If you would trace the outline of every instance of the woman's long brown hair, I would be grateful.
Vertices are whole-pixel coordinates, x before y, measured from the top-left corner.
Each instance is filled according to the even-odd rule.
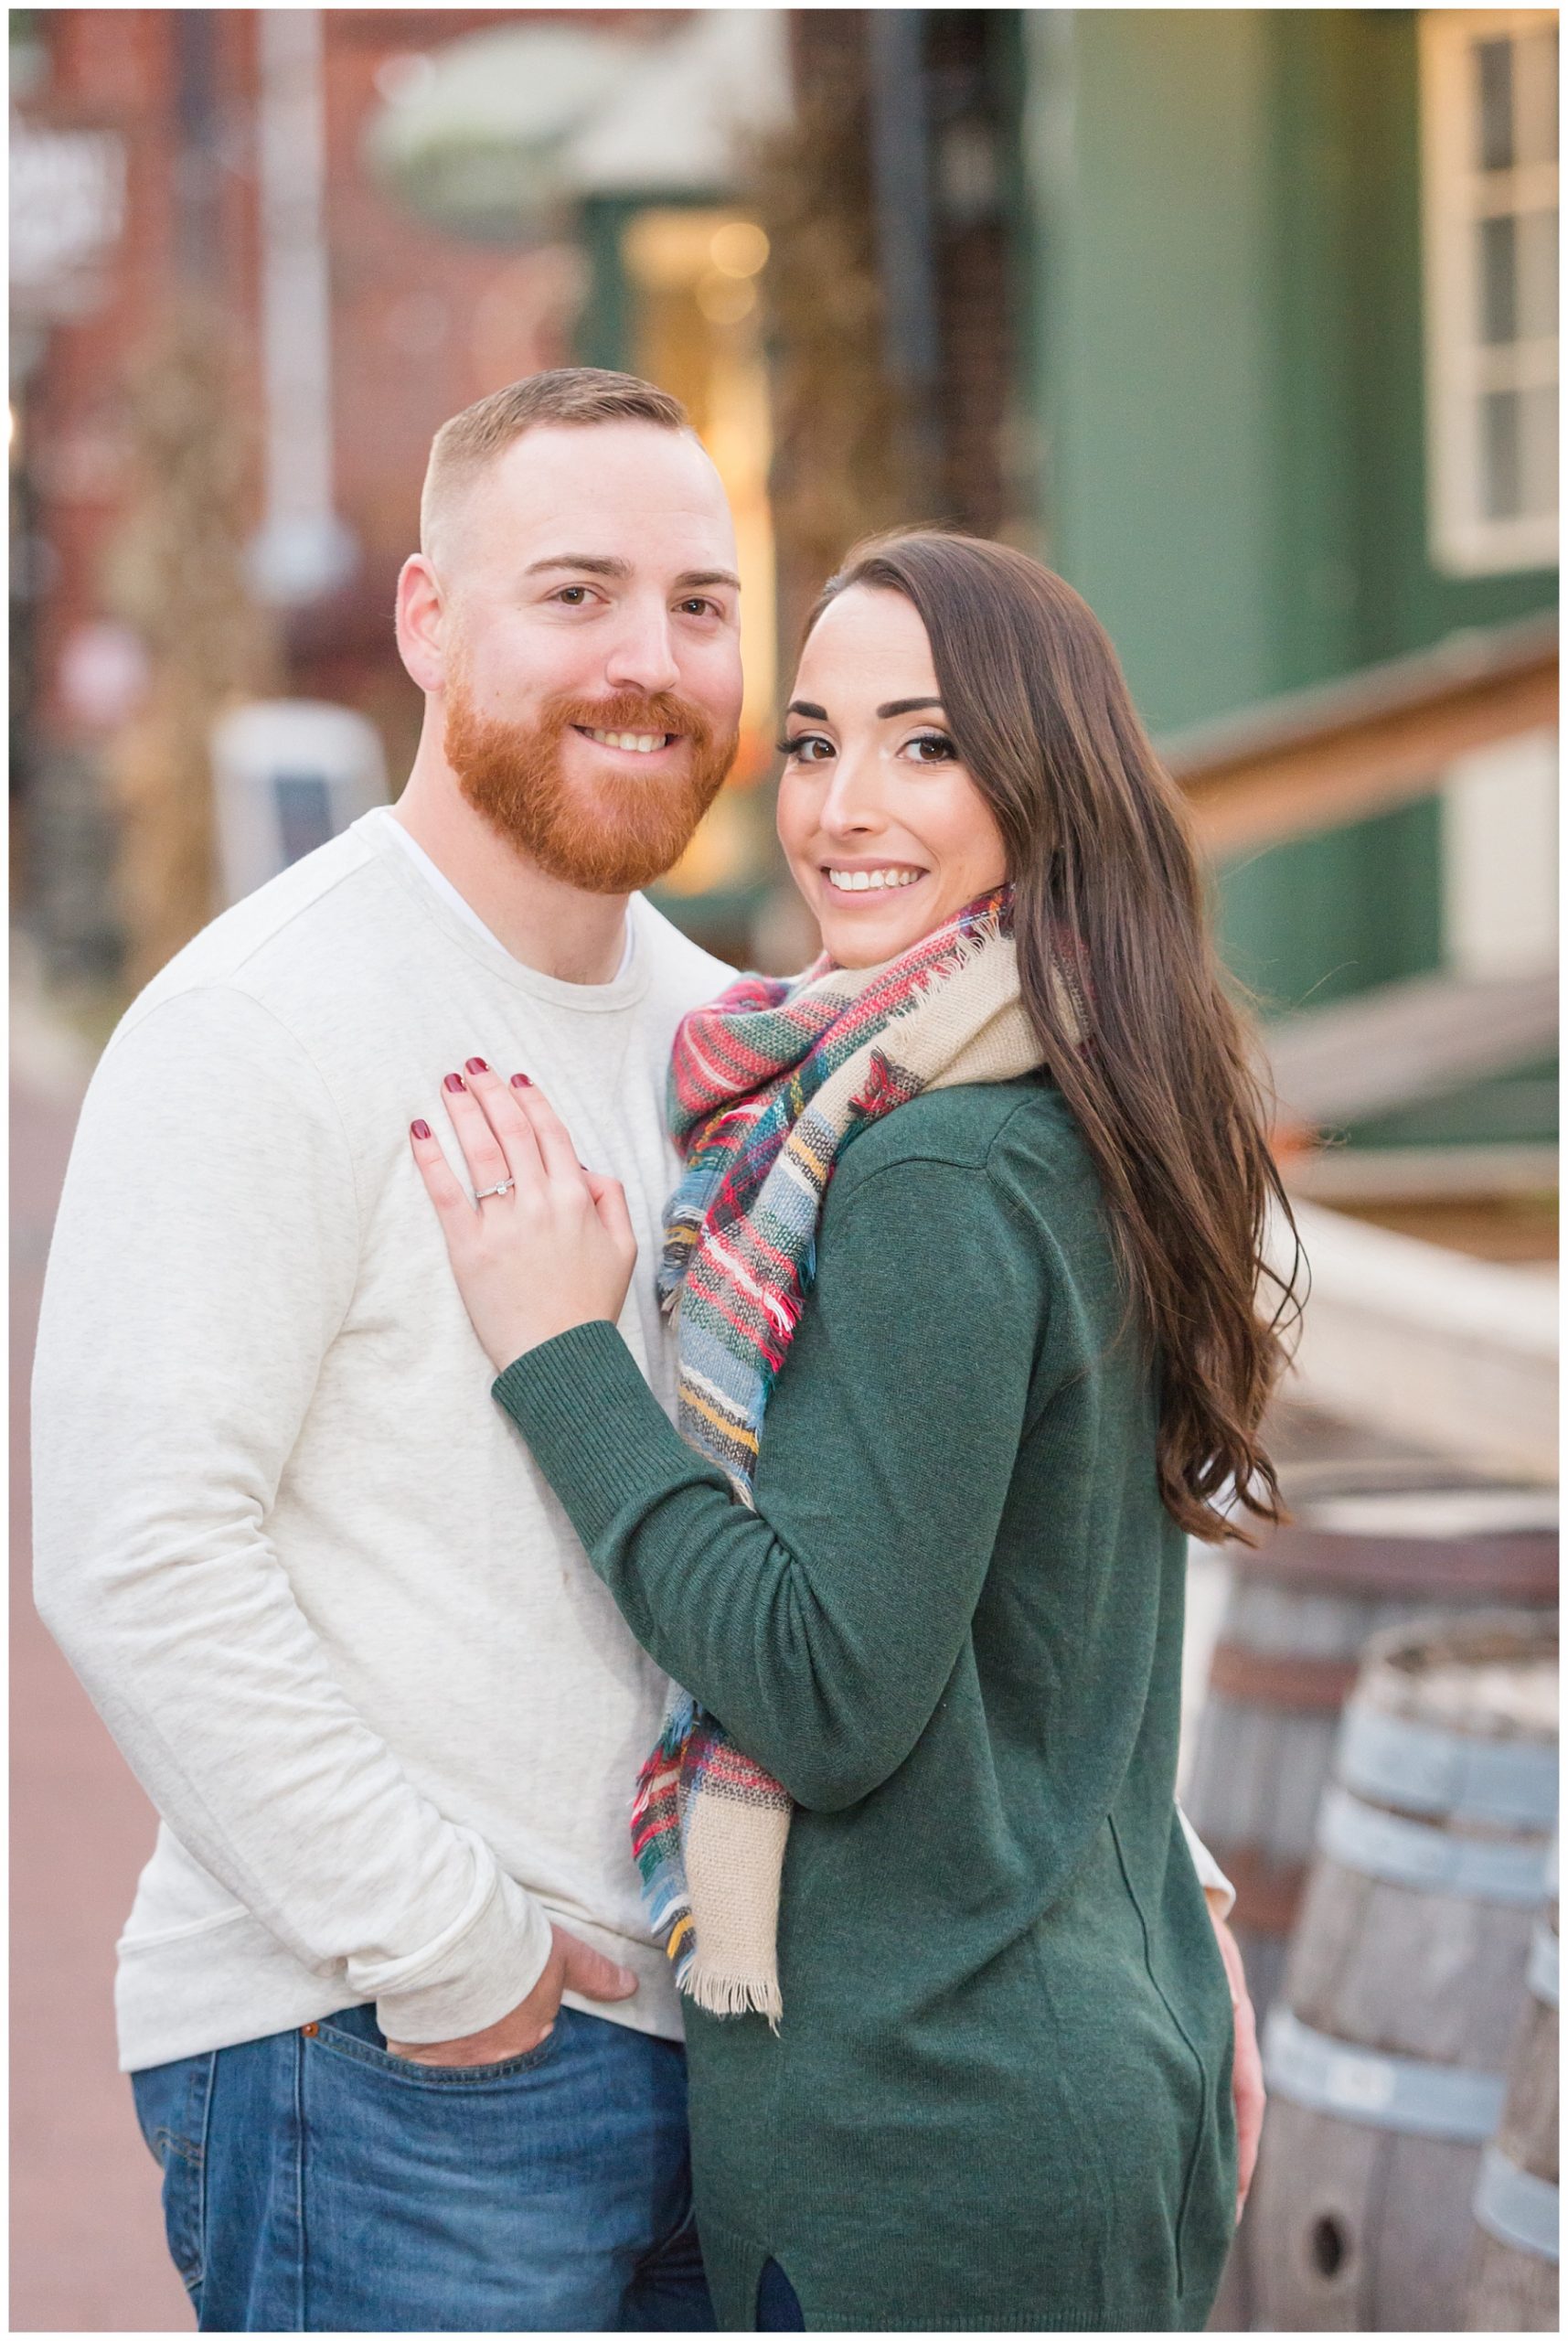
[[[1061,578],[1011,548],[958,535],[918,529],[871,540],[855,549],[817,601],[806,631],[837,595],[857,584],[897,592],[912,603],[926,627],[948,726],[963,764],[996,815],[1008,855],[1023,995],[1051,1073],[1074,1114],[1097,1167],[1132,1304],[1152,1337],[1162,1377],[1157,1468],[1164,1504],[1186,1531],[1208,1542],[1239,1534],[1222,1502],[1273,1522],[1284,1513],[1276,1477],[1257,1437],[1266,1400],[1286,1359],[1281,1329],[1299,1315],[1296,1273],[1281,1278],[1264,1256],[1271,1202],[1294,1235],[1294,1224],[1267,1140],[1269,1118],[1239,1015],[1221,981],[1185,810],[1137,719],[1112,644],[1085,602]],[[1064,1027],[1048,974],[1055,957],[1088,1003],[1088,1042]]]

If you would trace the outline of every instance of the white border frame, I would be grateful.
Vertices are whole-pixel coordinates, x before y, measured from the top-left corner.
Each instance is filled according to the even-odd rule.
[[[1435,567],[1459,577],[1505,573],[1554,565],[1558,557],[1558,517],[1535,516],[1511,520],[1488,519],[1478,510],[1479,467],[1473,443],[1477,393],[1491,386],[1489,354],[1474,342],[1475,303],[1468,275],[1474,265],[1474,208],[1464,199],[1471,170],[1460,141],[1469,134],[1471,97],[1466,85],[1467,54],[1477,32],[1518,32],[1552,25],[1558,12],[1550,8],[1445,9],[1423,10],[1420,20],[1422,232],[1424,260],[1428,547]],[[1512,347],[1496,387],[1525,387],[1559,380],[1556,338]],[[1520,168],[1505,175],[1510,211],[1521,194],[1558,197],[1556,163]]]

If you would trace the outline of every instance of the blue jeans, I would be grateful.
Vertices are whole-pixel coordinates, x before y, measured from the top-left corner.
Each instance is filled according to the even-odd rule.
[[[684,2051],[677,2045],[564,2008],[550,2036],[530,2054],[485,2067],[431,2068],[389,2055],[370,2006],[358,2006],[304,2027],[141,2071],[132,2077],[142,2133],[165,2170],[164,2200],[168,2243],[204,2331],[532,2331],[714,2330],[691,2212]]]
[[[771,2259],[764,2264],[760,2282],[756,2314],[756,2329],[760,2331],[800,2331],[805,2329],[800,2302],[778,2261]]]

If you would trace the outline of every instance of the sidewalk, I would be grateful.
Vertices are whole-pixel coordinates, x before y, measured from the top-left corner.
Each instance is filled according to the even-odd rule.
[[[15,1053],[12,1094],[11,1598],[11,2330],[51,2332],[179,2332],[192,2327],[189,2304],[164,2250],[158,2173],[135,2126],[128,2083],[116,2070],[112,2011],[113,1945],[154,1835],[154,1814],[31,1606],[27,1409],[32,1351],[48,1240],[76,1114],[77,1066],[30,1032]]]

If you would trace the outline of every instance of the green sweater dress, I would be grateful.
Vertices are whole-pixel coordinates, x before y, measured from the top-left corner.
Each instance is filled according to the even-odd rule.
[[[637,1638],[795,1797],[779,1920],[783,2025],[687,2011],[698,2228],[722,2327],[752,2330],[763,2263],[778,2260],[813,2330],[1196,2330],[1206,2322],[1234,2224],[1229,1987],[1174,1804],[1186,1553],[1156,1489],[1157,1378],[1125,1315],[1097,1181],[1071,1114],[1045,1077],[922,1095],[866,1130],[844,1153],[823,1207],[815,1284],[764,1419],[752,1513],[674,1431],[609,1323],[587,1323],[527,1353],[495,1384]]]

